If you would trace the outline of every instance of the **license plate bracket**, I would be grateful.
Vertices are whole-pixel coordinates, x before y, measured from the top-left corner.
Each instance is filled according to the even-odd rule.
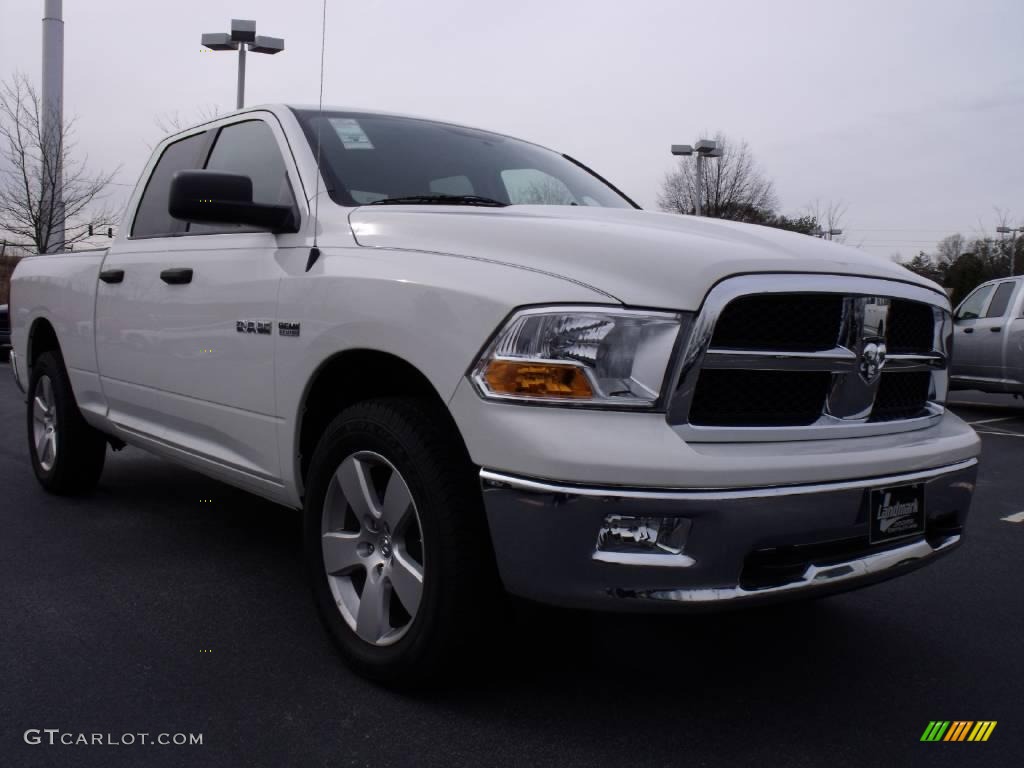
[[[924,484],[920,483],[871,490],[869,496],[869,540],[872,544],[886,542],[925,533],[925,511]]]

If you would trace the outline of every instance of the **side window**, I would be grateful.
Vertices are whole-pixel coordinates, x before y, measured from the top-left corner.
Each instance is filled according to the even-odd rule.
[[[1003,317],[1006,312],[1015,287],[1015,282],[1005,282],[999,284],[993,296],[986,313],[985,318],[996,318]]]
[[[170,145],[165,149],[157,163],[148,181],[136,212],[131,233],[131,237],[142,238],[182,234],[186,229],[186,223],[172,218],[168,211],[170,180],[177,171],[201,168],[202,161],[201,154],[206,146],[208,135],[204,132],[181,140]]]
[[[501,176],[511,204],[546,204],[569,205],[577,202],[564,182],[540,170],[529,168],[522,169],[501,170]]]
[[[975,319],[981,316],[987,301],[994,288],[994,285],[987,285],[975,290],[960,306],[956,314],[956,319],[960,320],[971,319]]]
[[[251,178],[253,187],[253,201],[257,203],[285,205],[295,205],[295,200],[288,180],[286,167],[275,137],[269,125],[261,120],[250,120],[222,127],[218,135],[206,165],[206,169],[245,175]],[[192,223],[188,228],[188,232],[201,234],[251,231],[247,226],[214,224],[210,225]]]

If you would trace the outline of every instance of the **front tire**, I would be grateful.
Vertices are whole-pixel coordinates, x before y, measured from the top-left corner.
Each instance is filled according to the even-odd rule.
[[[73,495],[86,493],[94,488],[103,470],[106,452],[106,437],[86,423],[77,405],[60,352],[51,351],[42,353],[32,367],[28,392],[27,425],[31,462],[37,479],[46,490],[57,495]]]
[[[345,410],[328,426],[312,458],[305,502],[305,551],[314,595],[321,618],[347,661],[364,676],[399,687],[413,686],[442,671],[457,651],[473,640],[494,606],[497,593],[492,554],[475,473],[463,445],[432,403],[403,397],[364,401]]]

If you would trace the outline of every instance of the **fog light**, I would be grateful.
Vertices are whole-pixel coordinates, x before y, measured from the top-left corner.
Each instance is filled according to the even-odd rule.
[[[593,556],[595,560],[628,564],[644,564],[685,566],[693,564],[693,559],[683,554],[692,520],[682,517],[641,517],[617,515],[607,515],[599,532],[596,550]]]

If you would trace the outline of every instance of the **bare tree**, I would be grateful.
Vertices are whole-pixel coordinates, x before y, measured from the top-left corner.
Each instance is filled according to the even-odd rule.
[[[823,202],[817,199],[805,207],[806,215],[813,217],[818,224],[819,230],[826,233],[843,229],[843,224],[847,210],[847,205],[842,201],[836,201],[830,200]],[[829,238],[841,243],[846,241],[846,234],[835,236],[829,235]]]
[[[72,140],[73,122],[66,122],[53,136],[44,138],[42,127],[43,106],[38,92],[25,75],[17,72],[10,80],[0,84],[0,229],[43,252],[49,243],[54,250],[61,251],[88,237],[91,229],[101,229],[113,224],[114,212],[102,203],[104,192],[116,173],[92,174],[86,170],[87,158],[77,159]],[[63,228],[63,242],[51,242]],[[62,189],[62,204],[52,203]]]
[[[963,235],[957,233],[948,236],[939,241],[936,246],[935,260],[940,270],[946,271],[968,250],[968,245]]]
[[[999,241],[1010,275],[1019,274],[1024,265],[1020,254],[1024,247],[1024,240],[1019,233],[1015,233],[1010,237],[1003,236]],[[997,228],[1017,229],[1012,223],[1014,218],[1009,210],[998,207],[994,207],[996,218]]]
[[[561,181],[551,177],[531,181],[527,186],[517,192],[515,202],[522,204],[553,205],[569,205],[575,203],[572,193]]]
[[[722,156],[715,160],[707,160],[703,163],[704,189],[703,211],[705,216],[755,223],[766,223],[773,218],[778,204],[773,184],[760,170],[746,141],[734,141],[719,132],[715,138],[722,151]],[[680,158],[678,167],[666,175],[657,199],[658,207],[663,211],[690,214],[694,213],[697,191],[696,159],[692,156]]]
[[[176,133],[201,123],[212,121],[221,115],[220,107],[214,105],[199,106],[195,111],[197,118],[192,120],[184,119],[178,111],[164,113],[157,116],[154,121],[161,134],[168,135]]]

